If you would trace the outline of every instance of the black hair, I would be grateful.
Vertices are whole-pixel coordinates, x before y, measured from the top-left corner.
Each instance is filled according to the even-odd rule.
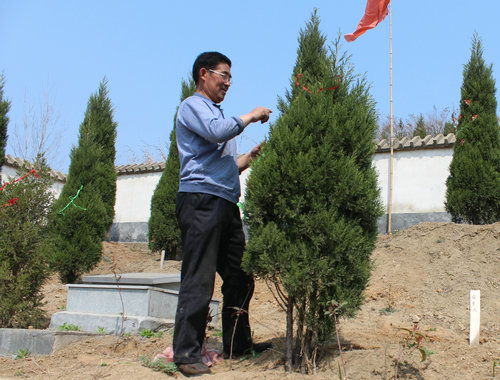
[[[223,63],[228,64],[231,68],[231,63],[230,59],[226,56],[218,52],[204,52],[199,55],[196,59],[193,65],[193,71],[192,73],[195,84],[198,85],[199,77],[199,72],[201,68],[214,69],[218,64]]]

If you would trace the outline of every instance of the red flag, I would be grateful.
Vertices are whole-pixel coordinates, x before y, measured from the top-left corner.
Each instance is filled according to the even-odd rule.
[[[364,33],[369,29],[376,27],[388,14],[388,5],[390,2],[390,0],[367,0],[367,4],[366,6],[365,13],[358,26],[354,33],[343,35],[347,42],[351,42]]]

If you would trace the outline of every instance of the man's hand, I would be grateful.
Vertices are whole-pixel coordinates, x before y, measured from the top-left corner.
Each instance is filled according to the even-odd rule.
[[[260,153],[261,149],[263,143],[261,143],[256,146],[249,152],[240,156],[238,159],[237,163],[239,170],[240,173],[249,167],[251,161],[258,157]]]
[[[253,110],[247,114],[240,116],[241,119],[245,125],[246,126],[249,124],[254,122],[261,121],[261,123],[264,123],[268,121],[270,116],[271,110],[267,108],[262,107],[258,107]]]

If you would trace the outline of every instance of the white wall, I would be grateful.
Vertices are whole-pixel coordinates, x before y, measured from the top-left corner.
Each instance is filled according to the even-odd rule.
[[[396,214],[401,213],[426,213],[445,212],[444,203],[446,191],[446,180],[449,174],[449,168],[454,150],[450,147],[439,149],[428,149],[394,152],[393,189],[392,212]],[[378,181],[381,191],[382,201],[387,209],[389,201],[389,191],[390,153],[376,153],[374,163],[379,176]]]
[[[394,229],[402,229],[425,220],[449,220],[449,216],[445,210],[444,205],[446,190],[446,180],[449,174],[449,166],[452,160],[453,148],[449,146],[436,149],[427,149],[401,150],[394,152],[393,192],[392,212]],[[163,172],[159,171],[147,173],[141,172],[128,175],[118,175],[114,222],[110,239],[124,241],[143,241],[147,235],[147,223],[149,219],[151,198]],[[387,213],[389,198],[389,175],[390,153],[375,153],[374,165],[378,173],[378,182],[381,192],[381,197]],[[19,177],[14,167],[4,165],[2,169],[2,180],[6,180],[8,176]],[[247,179],[251,170],[246,170],[240,176],[242,194],[240,201],[244,201]],[[62,189],[63,183],[55,182],[52,189],[57,197]],[[384,232],[384,220],[379,220],[379,231]]]
[[[154,172],[152,173],[139,173],[132,175],[119,175],[117,179],[117,184],[114,223],[125,223],[148,222],[150,214],[150,208],[151,198],[156,187],[161,177],[162,172]]]

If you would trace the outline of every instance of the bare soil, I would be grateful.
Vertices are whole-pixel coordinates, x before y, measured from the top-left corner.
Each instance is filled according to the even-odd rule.
[[[395,379],[394,359],[399,358],[398,379],[493,379],[493,366],[497,361],[496,377],[500,378],[500,222],[484,226],[459,225],[451,223],[423,223],[391,236],[380,235],[373,256],[375,266],[363,306],[356,318],[341,321],[341,341],[347,376],[343,379]],[[29,356],[23,359],[0,358],[0,379],[32,378],[37,379],[164,379],[169,376],[141,365],[140,356],[152,358],[172,343],[171,333],[167,330],[161,338],[98,336],[72,344],[49,356]],[[264,282],[257,281],[255,294],[251,304],[250,312],[255,341],[272,341],[275,348],[256,357],[243,360],[226,360],[215,365],[211,371],[216,375],[206,375],[199,378],[234,379],[339,379],[340,350],[334,340],[323,354],[315,374],[286,373],[284,369],[285,315]],[[93,273],[111,273],[112,262],[116,261],[118,272],[175,272],[180,270],[180,262],[167,261],[161,271],[158,255],[149,253],[144,244],[104,243],[103,260]],[[400,353],[400,340],[406,333],[398,328],[412,328],[418,321],[418,330],[425,334],[424,347],[435,352],[423,363],[418,351]],[[481,290],[481,322],[480,345],[469,346],[469,312],[470,292],[473,288]],[[66,301],[66,288],[54,277],[44,287],[46,303],[45,309],[49,315],[62,309]],[[221,342],[214,330],[209,330],[209,347],[221,349]],[[182,379],[183,375],[176,372],[175,377]],[[217,289],[214,297],[221,297]]]

